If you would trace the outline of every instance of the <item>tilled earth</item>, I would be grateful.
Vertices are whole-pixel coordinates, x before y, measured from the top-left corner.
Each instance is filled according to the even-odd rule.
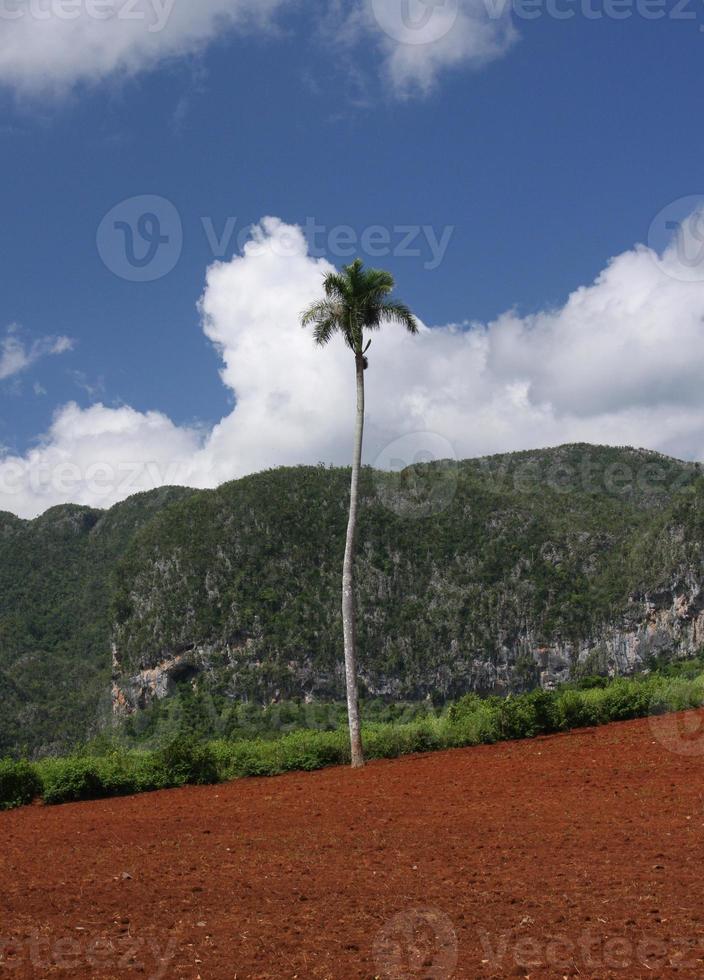
[[[544,738],[374,763],[361,772],[338,769],[54,808],[36,806],[0,815],[0,976],[95,978],[351,978],[600,977],[704,976],[704,734],[704,714],[694,712]]]

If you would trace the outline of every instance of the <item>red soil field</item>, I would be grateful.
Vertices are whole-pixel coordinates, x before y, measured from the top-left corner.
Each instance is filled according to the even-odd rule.
[[[338,769],[54,808],[37,806],[0,815],[0,976],[18,977],[124,978],[343,978],[606,977],[704,976],[704,897],[700,878],[704,851],[704,737],[683,737],[676,725],[704,723],[696,711],[681,718],[643,720],[545,738],[374,763],[361,772]]]

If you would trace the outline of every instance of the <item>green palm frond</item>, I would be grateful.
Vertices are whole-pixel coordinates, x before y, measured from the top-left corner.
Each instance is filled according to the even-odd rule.
[[[418,333],[418,322],[407,305],[399,301],[388,301],[381,305],[381,311],[382,319],[390,322],[394,322],[406,327],[409,332],[414,335]]]
[[[324,300],[314,304],[302,314],[301,321],[303,328],[313,325],[315,342],[321,345],[327,344],[335,333],[339,331],[344,332],[342,320],[344,313],[344,307],[328,300]]]
[[[398,323],[414,334],[418,332],[417,321],[406,304],[388,298],[395,285],[393,276],[385,270],[365,269],[362,260],[358,259],[340,271],[329,273],[324,277],[323,284],[325,299],[314,304],[300,316],[303,327],[313,326],[315,341],[322,345],[328,343],[335,333],[341,333],[347,345],[359,356],[364,353],[364,330],[377,330],[384,322]]]
[[[323,285],[326,296],[330,299],[340,302],[347,302],[350,294],[349,285],[349,281],[343,274],[337,273],[330,273],[324,279]]]

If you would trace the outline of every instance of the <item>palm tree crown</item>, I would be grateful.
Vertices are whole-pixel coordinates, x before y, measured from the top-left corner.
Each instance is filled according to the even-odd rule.
[[[369,345],[364,346],[364,332],[378,329],[385,322],[395,322],[404,326],[411,334],[418,333],[418,323],[406,304],[388,298],[395,285],[393,277],[387,270],[365,269],[361,260],[357,259],[350,265],[343,267],[342,271],[329,273],[324,280],[325,299],[314,304],[302,315],[301,322],[304,327],[314,325],[314,336],[317,344],[326,345],[336,333],[340,333],[349,347],[358,355],[364,355]]]

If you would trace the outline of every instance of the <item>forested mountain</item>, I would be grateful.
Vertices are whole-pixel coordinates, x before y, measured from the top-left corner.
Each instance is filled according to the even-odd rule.
[[[158,510],[192,492],[178,489],[164,489],[132,498],[107,512],[74,506],[55,507],[35,521],[24,521],[0,512],[0,755],[9,750],[62,748],[93,733],[110,718],[110,607],[114,566],[139,528],[151,520]]]
[[[471,461],[420,464],[393,475],[364,470],[358,565],[361,675],[365,695],[392,700],[445,699],[472,690],[498,693],[554,685],[578,673],[628,672],[642,667],[654,653],[683,656],[697,652],[704,623],[702,547],[704,540],[704,485],[698,467],[644,451],[578,445]],[[321,466],[278,469],[230,483],[214,491],[163,490],[137,496],[105,512],[77,507],[57,507],[31,523],[0,514],[0,752],[62,748],[188,684],[220,700],[337,699],[343,692],[339,604],[339,583],[347,507],[349,471]]]

